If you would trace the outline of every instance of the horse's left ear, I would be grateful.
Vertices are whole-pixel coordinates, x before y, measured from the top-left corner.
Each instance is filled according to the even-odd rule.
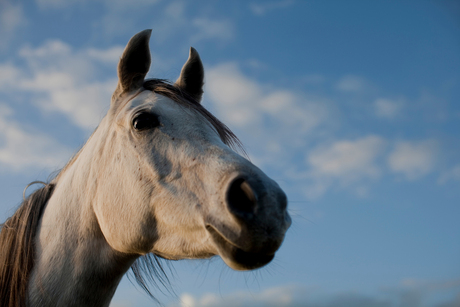
[[[119,80],[117,88],[114,94],[114,96],[121,94],[125,92],[130,92],[138,89],[143,85],[144,79],[150,67],[151,61],[149,46],[149,41],[152,30],[145,30],[138,33],[132,37],[125,48],[118,65],[118,76]]]
[[[189,58],[182,68],[181,73],[175,84],[183,90],[189,94],[198,102],[200,102],[202,97],[203,92],[204,76],[204,69],[199,55],[197,51],[191,46],[189,54]]]

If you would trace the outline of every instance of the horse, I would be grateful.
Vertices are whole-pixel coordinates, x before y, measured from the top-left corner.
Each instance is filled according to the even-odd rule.
[[[163,271],[157,260],[201,259],[220,256],[227,266],[235,270],[255,270],[269,263],[281,245],[291,222],[287,209],[287,197],[279,185],[248,160],[241,143],[231,130],[201,105],[205,72],[199,54],[191,46],[188,58],[175,82],[158,79],[145,79],[151,64],[149,44],[151,30],[145,30],[133,36],[125,47],[117,67],[118,83],[112,96],[109,110],[82,148],[78,151],[53,179],[27,197],[12,216],[2,225],[0,236],[0,306],[5,307],[34,306],[108,306],[122,277],[131,267],[138,282],[145,287],[144,273],[153,278],[152,271]]]

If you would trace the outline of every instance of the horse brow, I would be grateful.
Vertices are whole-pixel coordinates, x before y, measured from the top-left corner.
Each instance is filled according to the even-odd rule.
[[[247,158],[248,158],[247,154],[241,142],[233,132],[223,123],[212,114],[189,94],[172,84],[168,80],[162,79],[148,79],[144,81],[143,86],[145,89],[167,97],[179,104],[189,107],[203,116],[217,132],[224,143],[234,150],[241,153]]]

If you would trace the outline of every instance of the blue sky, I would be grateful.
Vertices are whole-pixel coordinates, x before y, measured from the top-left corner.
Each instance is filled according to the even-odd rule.
[[[288,195],[293,224],[275,260],[266,267],[254,272],[233,272],[220,259],[174,262],[175,277],[171,278],[177,296],[155,292],[164,306],[409,306],[460,306],[460,5],[455,1],[196,1],[101,0],[97,1],[56,0],[0,1],[0,181],[1,185],[0,220],[5,220],[19,203],[25,186],[33,180],[46,180],[50,173],[60,168],[84,143],[107,109],[116,83],[116,65],[123,48],[131,36],[144,29],[153,28],[151,43],[153,65],[148,76],[176,80],[191,45],[198,50],[205,65],[206,80],[203,104],[229,126],[242,140],[253,162],[281,184]],[[155,303],[124,278],[112,302],[112,307],[151,306]]]

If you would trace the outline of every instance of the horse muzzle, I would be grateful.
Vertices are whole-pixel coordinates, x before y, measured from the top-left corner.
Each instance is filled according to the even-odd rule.
[[[285,194],[277,184],[263,174],[250,174],[238,172],[232,174],[225,182],[221,205],[224,204],[224,211],[221,216],[208,219],[206,223],[206,228],[220,255],[227,265],[236,270],[250,270],[259,268],[269,263],[274,257],[276,252],[282,244],[285,234],[291,223],[291,219],[287,211],[287,198]]]

